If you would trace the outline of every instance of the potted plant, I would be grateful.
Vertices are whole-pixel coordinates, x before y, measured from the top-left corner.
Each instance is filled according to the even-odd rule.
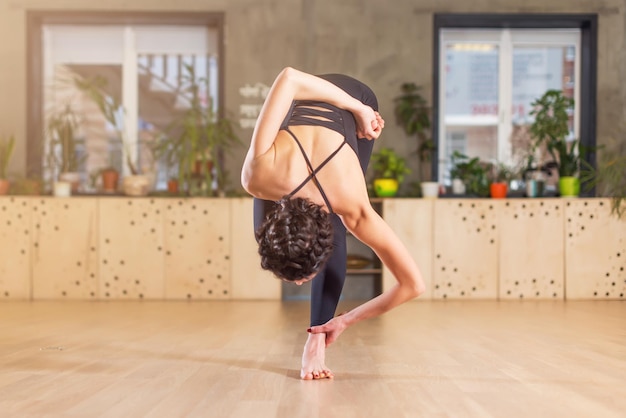
[[[587,190],[596,189],[596,195],[601,196],[611,197],[611,213],[617,215],[620,219],[626,212],[626,153],[623,152],[619,153],[606,154],[601,163],[595,168],[585,161],[582,165],[581,172],[581,180]]]
[[[79,118],[70,105],[66,104],[62,109],[51,113],[47,118],[46,127],[46,135],[48,139],[47,145],[48,149],[47,158],[49,167],[52,172],[53,188],[59,192],[54,195],[67,195],[68,182],[71,188],[71,192],[77,192],[79,187],[81,178],[79,170],[81,165],[87,158],[87,154],[79,155],[79,147],[84,141],[78,138],[79,122]],[[54,183],[54,179],[59,180]]]
[[[184,76],[188,86],[183,92],[187,107],[179,119],[175,120],[167,130],[167,134],[162,137],[153,150],[156,158],[165,162],[168,168],[177,171],[176,177],[179,192],[186,195],[219,196],[225,192],[227,174],[222,162],[224,153],[241,144],[241,142],[235,133],[232,122],[227,118],[221,118],[214,112],[211,97],[204,104],[200,94],[202,90],[208,91],[208,80],[204,78],[197,78],[193,67],[186,64]]]
[[[567,139],[570,135],[569,122],[569,117],[574,105],[574,99],[563,95],[561,90],[549,90],[532,103],[533,109],[530,113],[536,118],[529,128],[535,139],[535,148],[544,144],[553,161],[558,165],[560,195],[564,197],[574,197],[579,195],[580,189],[580,182],[579,175],[581,159],[590,149],[582,147],[578,139]]]
[[[493,198],[506,198],[508,191],[508,186],[513,176],[513,171],[504,163],[499,162],[494,164],[490,167],[490,196]]]
[[[8,139],[0,138],[0,195],[5,195],[9,193],[10,183],[7,176],[7,172],[8,166],[12,156],[14,149],[15,139],[12,135]]]
[[[454,193],[457,194],[466,194],[479,197],[485,197],[489,196],[489,192],[488,169],[486,164],[480,161],[479,157],[470,158],[466,155],[456,151],[451,155],[452,168],[450,172],[452,179],[462,183],[465,190],[464,193]]]
[[[13,195],[21,195],[38,196],[42,194],[44,187],[44,183],[43,179],[36,176],[29,175],[31,176],[19,176],[13,179],[11,183],[10,193]]]
[[[405,175],[412,171],[406,165],[406,160],[398,155],[393,149],[385,147],[376,152],[371,155],[374,178],[373,185],[375,194],[379,197],[392,197],[396,195],[400,186],[404,180]]]
[[[417,136],[417,151],[420,164],[420,176],[419,181],[424,184],[421,189],[438,189],[438,183],[431,181],[431,167],[433,155],[435,151],[434,141],[431,138],[431,130],[430,110],[425,99],[420,92],[422,87],[410,82],[401,84],[401,89],[402,93],[394,99],[395,103],[394,111],[397,123],[401,125],[405,133],[409,136]]]
[[[127,141],[121,117],[124,113],[124,109],[120,103],[113,97],[109,96],[106,92],[105,88],[107,80],[101,76],[97,76],[88,80],[78,77],[74,78],[74,83],[76,87],[87,95],[96,105],[105,119],[115,130],[117,137],[121,142],[126,152],[126,165],[130,174],[125,176],[122,181],[122,187],[125,194],[131,196],[143,196],[148,194],[150,190],[150,180],[147,175],[141,172],[139,165],[133,160],[129,142]],[[115,168],[109,167],[102,170],[103,180],[103,187],[105,192],[111,192],[116,190],[116,185],[119,180],[119,173]],[[103,179],[105,174],[108,176],[107,180]]]
[[[114,193],[117,191],[119,179],[119,174],[118,170],[113,167],[109,166],[109,167],[104,168],[100,171],[100,175],[102,180],[102,188],[103,192],[108,193]]]
[[[173,177],[172,177],[168,179],[167,186],[167,192],[173,195],[177,195],[179,192],[179,186],[178,179]]]

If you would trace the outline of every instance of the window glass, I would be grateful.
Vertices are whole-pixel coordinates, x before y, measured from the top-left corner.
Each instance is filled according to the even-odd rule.
[[[168,128],[189,103],[189,75],[184,73],[186,68],[193,68],[195,82],[201,87],[199,92],[203,106],[212,105],[212,111],[216,113],[218,92],[217,31],[203,26],[125,26],[45,25],[43,29],[44,77],[44,111],[45,139],[43,161],[45,177],[49,180],[55,180],[61,172],[69,170],[80,172],[83,192],[95,192],[99,191],[98,174],[104,167],[112,167],[125,174],[129,174],[127,161],[132,161],[134,167],[149,175],[155,188],[164,190],[171,167],[163,161],[154,161],[152,146],[162,135],[173,133]],[[69,151],[62,140],[65,133],[74,137],[75,148]],[[76,161],[70,165],[62,163],[70,156]],[[55,126],[62,129],[49,129]]]
[[[444,154],[449,157],[456,151],[466,155],[477,156],[485,160],[497,159],[498,137],[499,53],[499,47],[492,43],[459,42],[446,45],[445,64],[445,110],[444,117],[445,135]],[[448,166],[445,171],[450,171]]]
[[[451,156],[456,150],[472,158],[477,157],[486,162],[501,162],[513,167],[519,167],[527,156],[531,139],[528,130],[533,120],[531,103],[550,89],[563,90],[564,94],[575,99],[576,107],[570,118],[571,139],[576,137],[578,128],[578,77],[580,32],[576,30],[548,30],[536,31],[504,29],[500,30],[457,29],[441,31],[439,104],[440,108],[439,129],[439,181],[450,185]]]

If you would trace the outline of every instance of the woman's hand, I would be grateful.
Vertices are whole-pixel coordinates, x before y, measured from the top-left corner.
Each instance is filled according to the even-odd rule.
[[[332,319],[323,325],[310,327],[307,331],[313,334],[326,333],[325,345],[327,347],[335,341],[336,341],[342,332],[348,327],[348,324],[341,315]]]
[[[357,125],[357,131],[356,133],[358,138],[365,138],[370,140],[379,138],[385,123],[384,120],[379,113],[367,105],[363,105],[362,109],[359,113],[355,113],[355,117]]]

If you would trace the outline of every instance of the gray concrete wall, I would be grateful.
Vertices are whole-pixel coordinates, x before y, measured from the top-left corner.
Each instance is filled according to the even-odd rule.
[[[105,3],[80,0],[0,0],[0,135],[15,134],[20,140],[12,168],[23,173],[26,156],[25,142],[26,122],[26,11],[31,10],[67,10],[224,11],[226,18],[225,85],[227,114],[238,119],[240,105],[249,101],[239,94],[239,87],[259,82],[270,84],[278,71],[287,65],[315,73],[330,72],[344,72],[358,78],[371,86],[379,96],[382,114],[387,120],[387,129],[380,140],[407,154],[415,149],[415,141],[407,138],[393,120],[393,97],[397,96],[401,82],[412,81],[424,86],[428,98],[432,90],[432,30],[433,14],[438,12],[463,13],[597,13],[599,17],[598,64],[598,142],[613,147],[618,141],[623,142],[623,125],[626,96],[626,88],[621,81],[626,73],[626,51],[624,47],[626,19],[624,0],[498,0],[475,0],[471,2],[455,0],[203,0],[109,0]],[[231,176],[236,183],[244,152],[241,148],[230,159]],[[247,141],[252,129],[240,129],[241,138]],[[416,169],[416,157],[411,164]]]

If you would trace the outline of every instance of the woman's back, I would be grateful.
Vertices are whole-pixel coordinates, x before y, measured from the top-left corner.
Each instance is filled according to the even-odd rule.
[[[342,146],[344,138],[341,134],[325,127],[300,125],[289,127],[289,131],[283,130],[279,131],[271,151],[257,159],[253,172],[253,178],[249,183],[247,191],[257,197],[269,200],[279,200],[293,192],[300,186],[303,186],[292,196],[306,198],[322,206],[327,206],[321,193],[325,193],[333,208],[342,206],[339,202],[347,187],[355,187],[354,181],[363,176],[355,153],[350,147]],[[307,164],[307,157],[314,170],[332,156],[315,174],[315,178],[308,178],[312,171]]]

